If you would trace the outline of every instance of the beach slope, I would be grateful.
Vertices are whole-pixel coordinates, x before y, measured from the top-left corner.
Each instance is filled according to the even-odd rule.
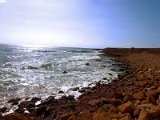
[[[15,113],[10,114],[0,118],[2,120],[54,120],[52,119],[59,120],[156,120],[160,119],[160,49],[144,49],[136,48],[129,49],[121,48],[108,48],[103,50],[104,54],[105,55],[113,57],[118,61],[120,61],[126,64],[125,70],[125,74],[121,75],[116,79],[110,83],[106,85],[98,83],[96,87],[85,89],[82,95],[76,100],[75,100],[73,96],[63,97],[57,100],[52,97],[49,98],[41,104],[37,106],[33,105],[34,101],[25,101],[21,103]]]

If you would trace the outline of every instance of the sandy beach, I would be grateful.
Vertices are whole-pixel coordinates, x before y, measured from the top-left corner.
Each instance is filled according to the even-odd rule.
[[[40,98],[34,98],[30,101],[25,101],[20,103],[17,110],[13,113],[5,116],[1,116],[0,120],[159,120],[160,118],[160,73],[160,49],[151,49],[133,48],[131,49],[107,48],[103,50],[105,56],[106,55],[112,57],[125,64],[120,64],[125,70],[125,74],[121,75],[110,83],[108,84],[103,84],[97,83],[96,87],[90,88],[86,88],[82,91],[80,91],[84,93],[76,100],[75,100],[73,95],[67,96],[69,97],[64,96],[60,99],[56,99],[52,96],[51,96],[45,100],[40,104],[35,105]],[[1,114],[6,110],[3,107],[0,111]]]

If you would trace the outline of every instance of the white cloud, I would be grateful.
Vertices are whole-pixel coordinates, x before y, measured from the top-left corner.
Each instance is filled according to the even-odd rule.
[[[80,47],[81,46],[86,47],[91,45],[96,46],[102,38],[97,35],[97,28],[95,33],[95,27],[91,20],[87,20],[87,16],[83,15],[83,11],[79,1],[77,0],[67,0],[69,1],[63,0],[14,0],[14,2],[10,0],[8,0],[8,4],[2,8],[1,16],[0,17],[0,42],[10,43],[14,44],[25,45],[30,46],[28,45],[41,46],[76,46]]]
[[[6,0],[0,0],[0,3],[6,3],[8,1]]]

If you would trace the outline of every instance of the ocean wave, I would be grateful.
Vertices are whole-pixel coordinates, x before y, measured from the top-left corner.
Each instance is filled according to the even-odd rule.
[[[85,49],[87,50],[83,50],[77,49],[78,50],[74,49],[72,50],[68,50],[68,52],[75,53],[92,53],[94,51],[90,50]]]
[[[43,64],[39,67],[46,69],[53,68],[53,64],[51,63],[46,63],[48,64]]]
[[[45,52],[43,53],[50,52],[58,52],[54,50],[36,50],[33,52],[43,52],[41,53]]]
[[[81,55],[77,56],[72,56],[70,59],[74,61],[75,60],[84,60],[82,61],[87,60],[96,59],[100,59],[100,57],[98,56],[93,56],[95,55],[91,56]]]
[[[115,78],[117,72],[110,69],[114,67],[109,65],[112,64],[112,60],[106,57],[104,60],[99,53],[94,50],[90,49],[72,48],[48,48],[46,49],[30,49],[28,52],[28,49],[17,49],[16,52],[10,53],[5,56],[0,59],[2,59],[0,71],[0,84],[0,88],[3,88],[3,91],[0,91],[0,100],[3,99],[7,101],[11,96],[16,97],[22,96],[23,97],[34,96],[38,96],[43,98],[48,95],[53,94],[55,96],[59,96],[58,93],[59,90],[63,90],[65,94],[69,95],[70,93],[78,97],[79,93],[69,90],[70,88],[77,87],[81,88],[89,86],[94,86],[96,81],[103,80],[103,78],[110,79]],[[10,61],[6,62],[6,57],[8,60],[8,55]],[[0,54],[3,54],[3,50]],[[108,80],[104,80],[105,83]],[[111,61],[111,63],[108,62]],[[85,64],[88,63],[88,65]]]

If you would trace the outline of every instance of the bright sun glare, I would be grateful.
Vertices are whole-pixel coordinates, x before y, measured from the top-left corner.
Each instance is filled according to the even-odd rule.
[[[6,0],[0,0],[0,3],[4,3],[8,1]]]

